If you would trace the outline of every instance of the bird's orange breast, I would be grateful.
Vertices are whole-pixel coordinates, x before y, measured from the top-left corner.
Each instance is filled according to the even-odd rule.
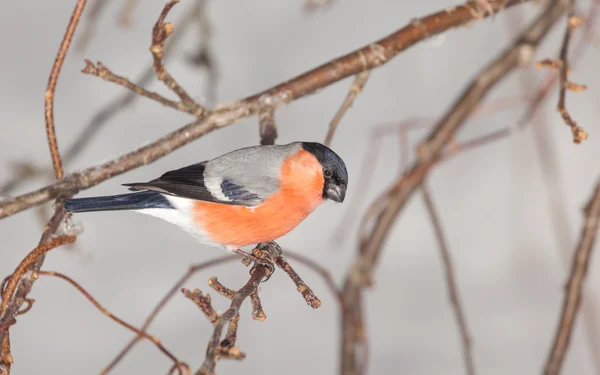
[[[266,199],[261,204],[254,207],[231,205],[200,201],[196,202],[194,208],[194,214],[197,225],[212,241],[235,248],[274,240],[284,235],[293,229],[303,220],[323,201],[322,194],[324,181],[321,163],[310,153],[302,149],[283,161],[280,173],[280,187],[278,191]]]

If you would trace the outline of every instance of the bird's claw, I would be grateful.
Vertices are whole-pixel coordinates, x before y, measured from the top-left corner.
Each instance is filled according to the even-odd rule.
[[[274,259],[269,248],[269,244],[260,244],[252,250],[252,255],[255,259],[255,264],[251,270],[251,274],[255,271],[256,267],[260,265],[266,268],[266,278],[262,282],[267,282],[275,271]]]
[[[269,243],[265,244],[260,244],[253,250],[251,255],[239,249],[236,250],[237,253],[243,256],[242,263],[247,266],[253,263],[254,264],[250,270],[250,274],[253,274],[258,266],[266,267],[266,278],[262,282],[267,282],[275,271],[275,267],[272,253],[269,247]],[[280,255],[280,250],[278,246],[276,246],[275,254]]]

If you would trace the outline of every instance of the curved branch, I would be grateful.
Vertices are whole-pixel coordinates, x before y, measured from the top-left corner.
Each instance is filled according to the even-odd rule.
[[[65,177],[55,183],[40,189],[0,203],[0,219],[51,200],[62,192],[76,191],[88,188],[110,178],[154,161],[214,130],[231,124],[241,119],[254,115],[266,104],[277,107],[307,95],[347,77],[369,70],[378,68],[403,51],[421,41],[447,30],[481,18],[481,14],[473,12],[471,3],[440,11],[413,22],[403,28],[371,44],[322,65],[314,69],[272,88],[228,105],[221,106],[198,119],[144,147],[101,165],[92,167]],[[495,12],[525,2],[529,0],[489,0],[491,6]]]
[[[58,77],[68,50],[72,40],[73,35],[85,6],[87,0],[78,0],[73,12],[57,54],[50,74],[45,97],[45,111],[46,129],[48,141],[52,159],[55,176],[59,179],[63,177],[62,161],[59,153],[54,124],[54,96]]]

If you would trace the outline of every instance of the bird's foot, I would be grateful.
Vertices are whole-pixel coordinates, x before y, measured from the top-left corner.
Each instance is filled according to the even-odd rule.
[[[250,271],[251,274],[255,271],[257,266],[264,266],[267,270],[267,276],[262,282],[267,282],[275,271],[275,259],[281,255],[281,249],[275,242],[270,242],[268,243],[263,243],[259,244],[253,249],[252,254],[249,254],[240,249],[236,249],[235,252],[243,256],[245,258],[241,261],[247,266],[253,263],[255,264]]]

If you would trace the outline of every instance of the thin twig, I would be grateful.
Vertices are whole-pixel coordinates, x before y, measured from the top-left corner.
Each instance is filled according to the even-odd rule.
[[[74,33],[82,13],[86,4],[86,0],[78,0],[73,12],[55,59],[49,78],[47,88],[45,94],[45,111],[46,129],[49,146],[53,164],[54,172],[57,179],[61,179],[64,175],[60,154],[56,137],[54,119],[54,97],[57,81]]]
[[[568,58],[569,46],[573,30],[581,23],[573,21],[579,18],[575,14],[575,0],[570,0],[569,3],[568,20],[562,43],[560,54],[560,83],[559,100],[557,108],[565,124],[571,128],[574,143],[578,144],[587,139],[588,135],[571,117],[566,107],[566,93],[567,89],[575,91],[580,91],[572,88],[573,87],[568,80],[569,62]]]
[[[95,114],[70,146],[66,150],[63,154],[63,161],[65,165],[74,161],[79,154],[85,149],[99,132],[103,125],[107,124],[110,120],[122,110],[134,103],[139,96],[134,91],[129,91],[124,93],[105,105]],[[43,167],[38,167],[28,162],[16,163],[15,176],[0,187],[0,196],[10,194],[10,192],[29,180],[41,176],[53,176],[52,168],[49,170]],[[178,23],[178,27],[170,37],[166,46],[163,61],[171,57],[170,51],[177,47],[178,43],[182,40],[181,36],[191,23],[193,10],[198,6],[196,4],[191,12],[186,12]],[[154,70],[150,64],[135,81],[136,86],[142,87],[148,84],[154,77]]]
[[[575,0],[569,0],[568,22],[567,22],[560,53],[560,82],[559,101],[557,107],[565,124],[571,128],[574,143],[578,144],[587,139],[588,135],[583,128],[579,127],[575,121],[571,117],[566,107],[566,92],[571,86],[568,80],[569,62],[568,58],[569,46],[573,30],[581,23],[573,21],[579,18],[575,14]]]
[[[291,266],[282,256],[275,257],[275,262],[290,278],[295,284],[297,289],[301,294],[309,306],[310,306],[314,309],[321,307],[321,302],[311,289],[302,279],[295,271]]]
[[[132,325],[119,318],[100,304],[91,294],[75,281],[66,275],[53,271],[39,271],[37,274],[56,277],[66,281],[75,288],[102,313],[120,325],[149,340],[164,354],[172,360],[177,367],[180,375],[187,374],[190,372],[189,368],[185,363],[181,362],[169,351],[162,345],[159,339],[149,334],[138,329]]]
[[[266,316],[262,307],[262,303],[258,294],[259,293],[253,293],[249,295],[251,296],[250,297],[252,308],[252,316],[254,320],[263,321],[265,321],[267,317]]]
[[[197,21],[200,30],[200,38],[196,52],[189,56],[188,61],[195,66],[206,68],[208,76],[208,82],[206,86],[205,103],[209,106],[215,106],[217,99],[217,86],[219,73],[217,64],[215,60],[213,49],[211,45],[212,37],[212,26],[210,22],[206,8],[207,0],[199,0],[193,10],[194,17]]]
[[[137,95],[146,97],[156,101],[166,106],[182,111],[188,112],[188,108],[180,102],[170,100],[155,92],[150,91],[128,80],[126,77],[120,76],[114,73],[101,62],[94,63],[88,59],[84,59],[86,65],[82,72],[82,73],[96,76],[110,82],[112,82],[122,86],[132,91]]]
[[[166,4],[152,30],[152,43],[150,48],[153,58],[153,65],[157,78],[161,81],[179,97],[183,106],[196,117],[200,117],[204,114],[205,109],[193,100],[171,75],[166,69],[162,61],[164,53],[164,45],[167,39],[174,29],[173,24],[164,22],[166,17],[170,11],[180,0],[172,0]]]
[[[342,302],[341,293],[339,289],[336,285],[329,271],[324,267],[317,263],[313,260],[298,253],[289,250],[285,250],[286,257],[294,260],[304,265],[315,272],[321,275],[330,291],[335,298],[340,308],[342,307]]]
[[[211,276],[208,283],[211,288],[212,288],[224,297],[230,300],[234,298],[236,292],[233,290],[228,288],[221,284],[215,276]]]
[[[578,311],[582,301],[583,286],[586,276],[600,221],[600,181],[596,186],[593,194],[585,208],[585,219],[582,228],[578,244],[573,255],[571,269],[568,281],[566,287],[561,316],[554,340],[544,371],[544,375],[555,375],[559,374],[568,348],[573,328]]]
[[[278,134],[275,120],[274,115],[275,108],[270,106],[266,106],[258,111],[259,128],[260,138],[260,145],[272,145],[274,144]]]
[[[521,72],[521,85],[524,93],[528,96],[533,96],[528,105],[527,109],[520,118],[517,124],[519,130],[529,125],[533,131],[533,137],[543,178],[546,199],[551,221],[551,232],[556,242],[560,257],[564,266],[568,271],[572,255],[569,249],[572,245],[573,241],[570,231],[570,220],[567,214],[566,197],[564,193],[559,160],[560,155],[553,141],[547,125],[552,123],[544,112],[539,113],[539,109],[559,79],[559,70],[553,69],[547,75],[541,84],[537,84],[536,72],[530,70]],[[600,330],[598,326],[598,301],[595,295],[588,291],[584,296],[581,310],[583,330],[588,349],[593,359],[595,374],[600,373],[600,356],[596,355],[600,349]],[[572,70],[590,45],[589,41],[590,37],[594,33],[600,1],[594,1],[585,13],[583,25],[578,42],[569,57],[569,65]],[[512,22],[508,26],[512,29],[519,26]],[[521,24],[524,17],[518,17]],[[537,89],[531,90],[537,85]]]
[[[38,247],[28,254],[15,271],[17,273],[21,275],[16,283],[16,290],[12,289],[9,285],[15,283],[15,273],[10,276],[2,286],[2,303],[0,309],[0,326],[4,325],[8,322],[13,321],[21,309],[22,305],[27,301],[28,295],[37,279],[37,273],[40,269],[45,259],[45,252],[50,250],[48,244],[56,244],[56,242],[65,241],[67,244],[71,239],[52,239],[52,237],[60,225],[63,221],[67,214],[62,205],[62,200],[58,199],[56,203],[58,205],[53,215],[44,229]],[[10,350],[9,330],[0,331],[0,344],[2,348],[2,355],[0,358],[0,374],[4,373],[8,374],[13,360]],[[23,264],[29,264],[27,272],[21,273]]]
[[[191,291],[185,288],[181,290],[185,297],[193,301],[207,317],[213,326],[218,321],[219,315],[213,307],[211,302],[211,298],[209,294],[204,295],[199,289],[195,289]]]
[[[20,263],[10,277],[3,291],[2,297],[2,301],[0,305],[0,315],[4,316],[19,282],[25,273],[29,271],[31,267],[42,255],[51,250],[58,247],[75,242],[76,236],[66,235],[50,238],[48,241],[44,242],[31,251]]]
[[[238,255],[227,255],[205,262],[191,266],[187,272],[183,275],[167,293],[158,303],[145,320],[141,328],[141,332],[146,332],[158,314],[167,304],[190,278],[197,272],[220,264],[234,260],[239,259]],[[121,350],[108,366],[101,371],[102,375],[109,373],[128,353],[143,336],[137,335]]]
[[[233,317],[230,321],[228,327],[224,340],[221,341],[220,346],[229,349],[233,348],[235,346],[237,339],[237,333],[240,317],[239,313]],[[250,294],[251,302],[252,300],[252,296],[257,295],[257,293]]]
[[[428,214],[433,226],[435,235],[444,267],[448,292],[452,305],[462,342],[462,347],[465,370],[468,375],[475,375],[475,367],[472,350],[471,340],[466,318],[459,294],[458,287],[454,274],[454,268],[450,251],[441,223],[436,207],[426,184],[423,184],[422,189],[425,204]]]
[[[355,99],[362,91],[364,87],[370,76],[370,71],[365,71],[356,75],[354,80],[348,93],[341,106],[336,113],[329,125],[328,131],[324,143],[326,146],[330,146],[332,140],[335,132],[342,118],[348,110],[353,104]]]
[[[33,206],[49,201],[65,190],[83,190],[122,173],[154,161],[214,130],[231,124],[239,120],[256,114],[266,97],[270,97],[274,106],[280,106],[307,95],[342,79],[381,66],[400,53],[419,42],[454,27],[476,20],[465,4],[454,8],[441,11],[420,19],[419,23],[414,22],[390,35],[378,41],[351,53],[328,62],[312,70],[265,91],[225,106],[220,107],[206,115],[148,145],[101,165],[92,167],[65,177],[57,182],[33,192],[0,202],[0,218],[6,217]],[[526,2],[527,0],[502,1],[491,1],[496,11]],[[528,48],[524,42],[519,51]]]
[[[205,359],[201,367],[195,374],[198,375],[213,375],[216,365],[216,360],[222,353],[221,338],[224,327],[233,319],[239,315],[239,311],[244,300],[249,297],[252,293],[256,293],[261,282],[267,276],[269,271],[267,267],[262,265],[257,265],[252,273],[247,283],[240,289],[236,291],[229,308],[221,316],[218,322],[214,325],[214,329],[209,342]]]
[[[491,89],[514,69],[528,61],[537,46],[564,12],[566,7],[563,1],[554,0],[549,2],[545,9],[510,47],[481,71],[452,106],[417,149],[417,159],[406,173],[398,179],[392,188],[384,193],[385,205],[379,205],[374,214],[375,220],[367,234],[361,239],[357,257],[347,274],[343,290],[344,312],[342,318],[342,352],[340,369],[342,374],[361,374],[361,368],[357,358],[358,347],[363,342],[359,338],[355,324],[361,306],[354,303],[360,296],[364,288],[369,285],[370,278],[392,226],[408,200],[419,187],[432,166],[442,157],[445,148],[468,117]]]

